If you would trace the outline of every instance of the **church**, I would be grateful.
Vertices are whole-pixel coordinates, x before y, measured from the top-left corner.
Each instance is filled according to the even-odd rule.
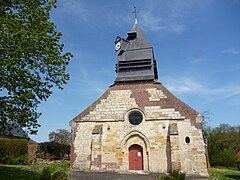
[[[158,81],[158,72],[156,62],[154,55],[153,48],[144,35],[136,21],[130,32],[127,33],[127,37],[123,38],[118,36],[115,41],[115,52],[117,56],[116,73],[116,78],[113,84],[106,91],[103,95],[78,115],[69,122],[72,129],[71,168],[75,170],[86,171],[104,171],[127,172],[166,173],[174,170],[178,170],[189,175],[195,175],[208,176],[207,167],[207,150],[202,128],[203,116],[173,95],[162,83]]]

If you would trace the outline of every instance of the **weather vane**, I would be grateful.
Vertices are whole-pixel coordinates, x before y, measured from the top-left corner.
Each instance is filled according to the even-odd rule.
[[[133,12],[135,16],[135,24],[137,24],[137,13],[136,4],[134,7],[134,11]]]

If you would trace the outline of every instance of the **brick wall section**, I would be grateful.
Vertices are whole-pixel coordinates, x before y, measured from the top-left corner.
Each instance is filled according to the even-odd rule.
[[[138,106],[143,109],[147,106],[160,106],[162,110],[163,109],[166,109],[173,108],[177,111],[179,111],[181,115],[185,117],[186,119],[190,119],[191,125],[195,126],[196,128],[201,129],[201,123],[196,122],[196,119],[199,113],[183,102],[176,97],[164,87],[161,83],[156,83],[151,81],[148,81],[144,82],[135,82],[121,83],[117,83],[113,85],[97,100],[91,105],[87,108],[81,113],[72,120],[75,121],[81,121],[83,117],[96,108],[97,104],[100,104],[102,99],[106,99],[109,95],[110,91],[117,90],[131,90],[132,94],[131,95],[132,98],[134,98]],[[164,94],[163,99],[162,97],[160,101],[155,101],[151,100],[151,96],[148,89],[152,89],[150,88],[154,88],[161,91]]]
[[[85,116],[91,112],[96,106],[96,105],[100,103],[102,99],[106,99],[108,96],[110,92],[110,89],[108,89],[102,96],[89,106],[82,112],[71,121],[77,121],[81,119],[83,119],[81,118]]]
[[[197,123],[196,122],[196,117],[197,117],[199,113],[183,102],[177,98],[164,87],[161,83],[147,82],[134,82],[130,83],[122,83],[116,84],[110,88],[112,89],[110,90],[116,90],[120,89],[125,90],[123,89],[128,89],[132,91],[132,96],[136,101],[139,107],[143,108],[146,106],[159,106],[163,109],[171,108],[175,108],[177,112],[178,111],[184,116],[188,119],[190,119],[192,125],[193,125],[197,128],[201,128],[201,124]],[[149,101],[149,93],[145,90],[151,88],[157,88],[155,89],[160,90],[164,93],[163,94],[167,96],[167,98],[163,98],[159,101]]]

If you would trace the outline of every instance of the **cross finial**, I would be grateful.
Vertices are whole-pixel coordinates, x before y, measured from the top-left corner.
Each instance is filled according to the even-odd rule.
[[[136,6],[134,6],[134,11],[133,12],[135,16],[135,24],[137,24],[137,13]]]

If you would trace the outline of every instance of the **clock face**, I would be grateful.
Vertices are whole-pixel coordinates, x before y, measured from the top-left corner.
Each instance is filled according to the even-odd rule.
[[[115,50],[118,51],[121,47],[121,43],[119,42],[118,41],[115,45]]]

